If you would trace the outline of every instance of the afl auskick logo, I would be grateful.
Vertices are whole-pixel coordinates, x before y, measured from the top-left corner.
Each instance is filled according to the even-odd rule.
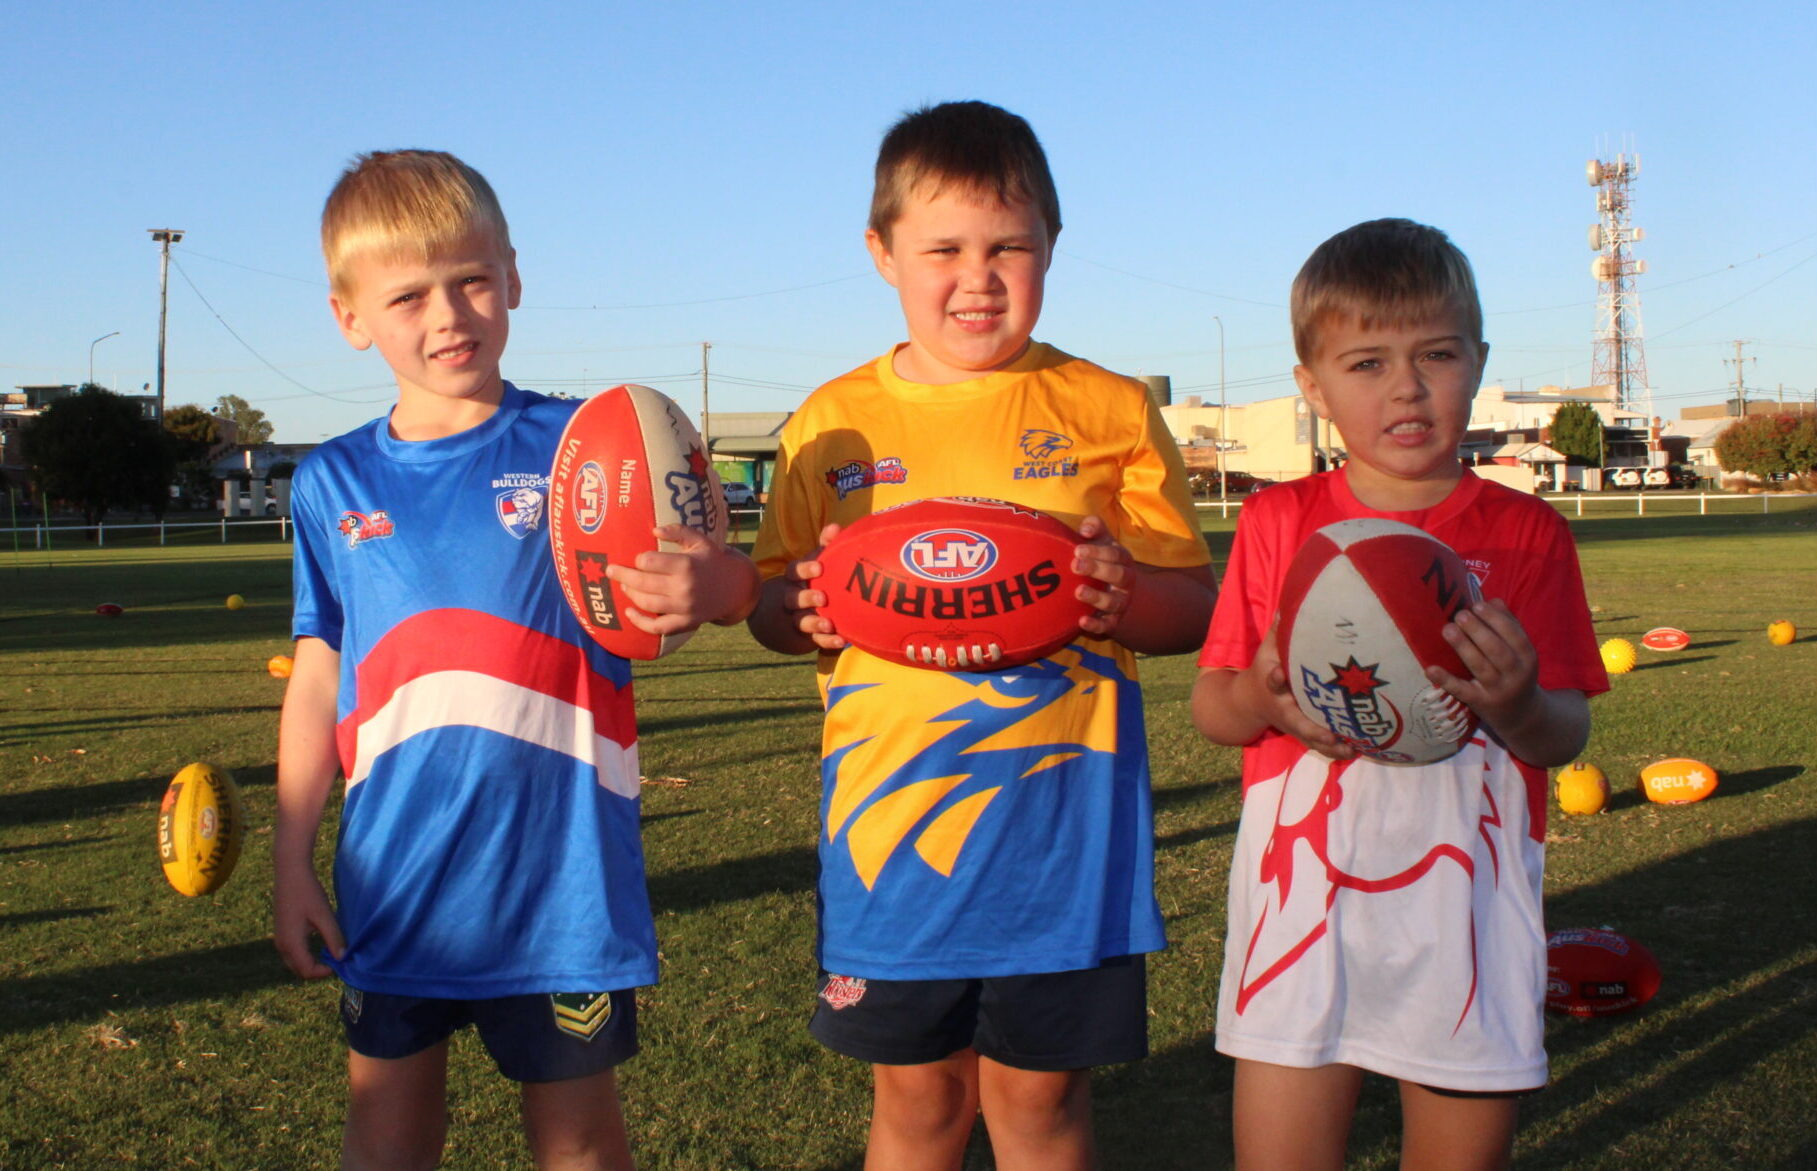
[[[911,538],[902,546],[901,559],[904,567],[919,578],[940,583],[962,582],[986,574],[996,563],[999,554],[993,542],[978,533],[961,529],[928,530]]]
[[[573,484],[575,521],[584,533],[593,534],[605,520],[607,489],[605,473],[597,462],[588,461],[576,472]]]

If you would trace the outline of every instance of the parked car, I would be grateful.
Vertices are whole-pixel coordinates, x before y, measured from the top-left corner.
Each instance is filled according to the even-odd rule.
[[[736,509],[755,508],[759,506],[758,494],[752,485],[739,481],[728,481],[722,483],[723,494],[728,507]]]
[[[250,491],[243,490],[238,493],[238,513],[242,516],[254,515]],[[278,513],[275,495],[268,489],[265,494],[263,512],[265,516],[274,516]]]

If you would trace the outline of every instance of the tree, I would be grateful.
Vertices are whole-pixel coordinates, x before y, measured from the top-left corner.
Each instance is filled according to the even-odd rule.
[[[1601,466],[1603,462],[1603,425],[1599,415],[1589,404],[1574,402],[1561,405],[1555,412],[1550,429],[1550,446],[1566,457],[1571,466]]]
[[[237,426],[236,442],[245,445],[252,445],[267,442],[273,434],[274,428],[263,411],[250,405],[245,399],[236,395],[225,395],[217,399],[216,414],[235,422]]]
[[[206,409],[194,404],[185,404],[168,409],[164,416],[164,429],[171,437],[179,461],[205,459],[209,452],[220,440],[220,420]]]
[[[148,507],[161,515],[168,501],[168,488],[175,462],[174,452],[155,423],[144,418],[137,403],[87,383],[74,395],[54,402],[22,430],[33,481],[44,501],[63,500],[81,510],[85,523],[95,526],[112,507]]]
[[[1764,478],[1777,474],[1805,474],[1817,469],[1817,418],[1786,415],[1761,415],[1741,418],[1724,430],[1715,442],[1715,455],[1723,470],[1750,473]]]

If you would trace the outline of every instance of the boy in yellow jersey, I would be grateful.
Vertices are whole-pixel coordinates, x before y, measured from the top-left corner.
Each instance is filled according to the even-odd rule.
[[[1133,653],[1185,653],[1203,637],[1216,592],[1177,450],[1141,384],[1031,340],[1061,218],[1044,153],[1025,120],[984,102],[959,102],[915,111],[889,131],[880,150],[867,244],[880,274],[898,290],[910,340],[812,394],[785,426],[776,482],[755,551],[766,584],[749,625],[760,642],[785,654],[817,651],[824,702],[819,1001],[811,1031],[830,1048],[873,1064],[875,1091],[867,1168],[957,1168],[980,1109],[1000,1168],[1092,1167],[1089,1068],[1146,1055],[1145,954],[1165,945],[1152,887],[1152,835],[1143,719]],[[846,645],[818,608],[816,553],[845,524],[894,504],[946,494],[1004,498],[1057,516],[1082,534],[1075,567],[1096,580],[1077,641],[1040,662],[998,673],[945,672],[898,666]]]

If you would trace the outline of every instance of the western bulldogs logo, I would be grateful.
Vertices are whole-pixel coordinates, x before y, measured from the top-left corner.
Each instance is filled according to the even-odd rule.
[[[852,492],[879,484],[900,484],[906,482],[909,473],[898,457],[886,457],[873,464],[868,461],[852,460],[824,472],[826,481],[835,491],[841,501]]]
[[[998,551],[993,542],[978,533],[961,529],[941,529],[920,533],[904,543],[900,554],[903,566],[919,578],[942,583],[966,581],[987,573],[998,560]]]
[[[606,513],[607,483],[605,473],[596,461],[588,461],[577,470],[573,484],[574,512],[576,524],[586,533],[591,534],[597,531],[603,522]]]
[[[343,513],[336,526],[338,532],[346,538],[350,549],[355,548],[367,541],[390,537],[395,533],[395,527],[386,510],[375,510],[370,515],[350,510]]]
[[[544,511],[544,494],[534,487],[518,487],[500,493],[496,498],[497,518],[508,533],[519,540],[540,528]]]
[[[820,998],[836,1011],[842,1010],[858,1003],[867,992],[867,983],[865,979],[836,975],[829,975],[820,993]]]
[[[1013,478],[1017,480],[1075,476],[1079,473],[1077,459],[1064,458],[1063,453],[1074,446],[1073,439],[1063,434],[1046,429],[1030,428],[1023,431],[1018,443],[1028,461],[1013,469]]]

